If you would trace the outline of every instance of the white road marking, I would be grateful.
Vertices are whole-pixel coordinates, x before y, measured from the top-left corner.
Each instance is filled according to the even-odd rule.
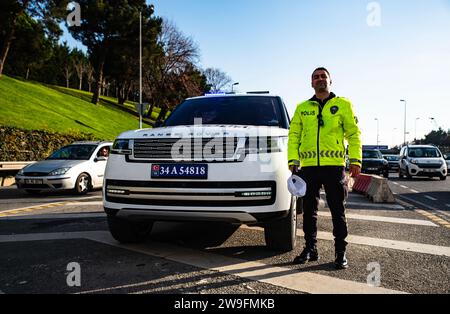
[[[273,267],[269,265],[257,262],[253,262],[209,253],[176,246],[165,243],[152,242],[151,245],[122,245],[116,242],[112,237],[109,232],[101,231],[93,231],[89,232],[52,233],[42,234],[25,234],[4,236],[0,236],[0,242],[34,241],[39,240],[54,240],[83,238],[113,246],[189,265],[196,267],[220,272],[246,279],[270,284],[301,292],[312,293],[339,294],[360,294],[364,293],[373,294],[397,294],[404,292],[383,288],[370,286],[365,283],[351,281],[323,275],[306,272],[301,272],[289,268],[279,267]]]
[[[397,204],[378,204],[370,203],[350,202],[346,202],[346,205],[351,206],[359,206],[362,208],[368,208],[385,209],[402,210],[406,209],[402,206]]]
[[[391,182],[395,185],[400,185],[396,182]]]
[[[437,201],[437,199],[427,195],[425,195],[425,199],[426,198],[433,201]]]
[[[415,193],[419,193],[421,192],[411,189],[410,190],[411,192]]]
[[[411,252],[434,255],[441,256],[446,256],[450,257],[450,247],[440,246],[425,244],[402,241],[375,238],[360,236],[353,235],[349,235],[346,240],[349,243],[371,246]],[[328,232],[318,232],[317,239],[325,240],[334,241],[334,237],[332,233]],[[304,234],[302,229],[297,229],[297,237],[303,237]],[[246,228],[256,230],[264,230],[260,227],[243,227]]]
[[[393,217],[377,216],[364,215],[352,214],[346,214],[346,217],[350,219],[361,220],[372,221],[385,222],[402,224],[415,225],[428,226],[439,227],[439,226],[427,220],[411,219],[397,218]],[[328,212],[318,212],[319,217],[320,216],[329,217],[333,216]]]
[[[407,189],[408,189],[408,187],[403,185],[400,185],[400,187]]]
[[[106,213],[102,212],[96,212],[94,213],[72,213],[68,214],[64,213],[46,214],[29,215],[15,216],[0,217],[0,221],[5,220],[25,220],[48,219],[70,219],[93,218],[101,218],[105,217],[106,219]]]

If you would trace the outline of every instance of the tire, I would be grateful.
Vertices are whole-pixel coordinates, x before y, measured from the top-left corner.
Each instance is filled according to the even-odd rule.
[[[406,168],[406,178],[409,180],[413,179],[412,178],[411,174],[410,176],[409,168]]]
[[[402,179],[404,178],[401,168],[399,168],[399,178]]]
[[[445,181],[447,178],[447,176],[441,176],[439,177],[441,181]]]
[[[76,181],[74,189],[74,192],[79,195],[84,195],[88,193],[90,191],[91,187],[91,181],[90,176],[85,173],[83,173],[79,175]]]
[[[265,237],[266,247],[272,250],[287,252],[291,251],[295,248],[296,244],[297,230],[297,226],[296,197],[291,197],[291,207],[287,216],[281,219],[268,223],[264,227],[264,231]]]
[[[148,237],[151,232],[154,223],[153,221],[137,222],[122,219],[112,215],[107,215],[107,220],[110,232],[114,239],[123,244],[130,243],[141,243],[145,241]]]
[[[385,171],[383,174],[384,179],[385,178],[389,178],[389,171]]]

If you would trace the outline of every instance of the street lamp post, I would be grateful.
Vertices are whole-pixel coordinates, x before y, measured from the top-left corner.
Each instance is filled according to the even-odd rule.
[[[416,142],[417,139],[417,121],[420,120],[420,117],[417,117],[415,120],[415,133],[414,138]]]
[[[373,119],[377,121],[377,147],[379,147],[379,119],[377,118]]]
[[[142,106],[142,12],[140,12],[140,25],[139,44],[139,93],[139,106],[141,106],[139,113],[139,129],[142,129],[142,117],[143,113]]]
[[[404,102],[405,106],[404,115],[404,145],[406,145],[406,133],[407,135],[406,130],[406,110],[407,104],[406,100],[401,100],[399,101]]]
[[[235,92],[234,91],[234,86],[239,85],[239,82],[235,82],[237,83],[233,83],[232,86],[231,93]]]

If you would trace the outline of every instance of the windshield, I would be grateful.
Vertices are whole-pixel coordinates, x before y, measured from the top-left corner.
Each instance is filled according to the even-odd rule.
[[[363,151],[363,158],[372,159],[381,159],[382,157],[380,152],[378,151]]]
[[[96,147],[96,145],[70,145],[60,149],[56,151],[47,158],[49,160],[89,160],[92,154]]]
[[[171,114],[164,124],[166,126],[194,125],[194,118],[201,119],[202,125],[243,125],[266,126],[281,126],[281,116],[279,110],[280,106],[276,97],[258,97],[252,96],[244,97],[213,97],[187,100],[177,107],[175,111]]]
[[[399,161],[399,156],[384,156],[385,159],[389,161]]]
[[[435,148],[409,148],[408,155],[409,157],[424,158],[433,158],[441,157],[441,155],[437,149]]]
[[[377,159],[381,159],[382,157],[380,152],[376,150],[364,150],[363,153],[363,158],[370,158]]]

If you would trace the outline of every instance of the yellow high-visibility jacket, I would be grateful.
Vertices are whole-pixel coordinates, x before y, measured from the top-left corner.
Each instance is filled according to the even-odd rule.
[[[344,139],[348,141],[348,155],[350,163],[361,166],[362,162],[362,149],[360,137],[361,133],[357,124],[358,122],[354,114],[353,107],[350,101],[341,97],[333,97],[327,101],[323,107],[320,119],[320,104],[313,98],[298,105],[291,123],[290,127],[288,143],[288,157],[289,165],[300,165],[301,167],[322,166],[345,166],[345,160],[346,150]],[[319,120],[323,121],[323,126],[320,126]]]

